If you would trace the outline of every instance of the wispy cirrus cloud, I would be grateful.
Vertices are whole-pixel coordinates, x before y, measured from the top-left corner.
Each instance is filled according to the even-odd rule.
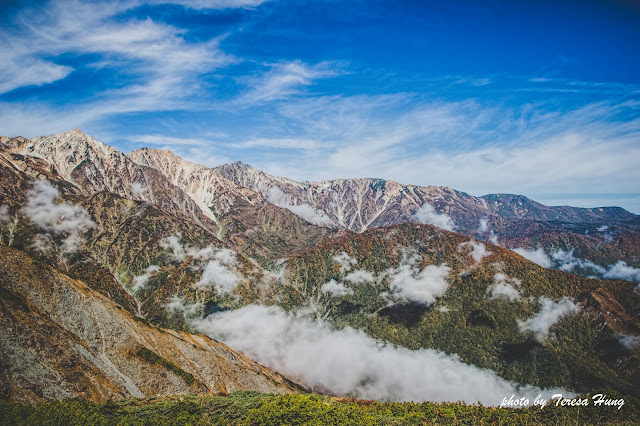
[[[62,112],[46,100],[23,103],[0,103],[0,111],[18,120],[12,121],[25,128],[22,117],[36,118],[36,129],[38,119],[50,123],[47,133],[52,132],[51,123],[60,123],[59,127],[80,126],[105,116],[143,111],[159,111],[187,108],[196,101],[203,88],[201,75],[228,65],[236,61],[233,56],[225,53],[219,47],[221,37],[200,41],[189,41],[185,36],[186,30],[139,15],[128,17],[127,13],[147,3],[143,1],[86,2],[77,0],[66,1],[52,0],[43,7],[35,7],[21,10],[16,16],[11,27],[0,30],[2,37],[6,42],[6,70],[0,78],[0,92],[7,92],[18,88],[55,82],[77,72],[100,71],[105,75],[94,86],[92,95],[74,99]],[[221,2],[218,6],[225,4],[252,4],[257,2]],[[71,64],[65,64],[70,56],[76,59]]]
[[[273,64],[269,66],[269,70],[265,72],[252,77],[245,78],[248,88],[236,101],[235,103],[247,106],[251,106],[262,103],[285,99],[291,96],[301,93],[307,87],[313,85],[316,80],[335,76],[340,73],[339,69],[336,64],[329,62],[321,62],[314,65],[310,65],[298,60]]]

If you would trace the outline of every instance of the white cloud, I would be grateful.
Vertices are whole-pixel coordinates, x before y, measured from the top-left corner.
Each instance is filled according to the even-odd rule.
[[[413,216],[419,222],[425,224],[430,224],[451,231],[455,230],[455,224],[449,215],[442,213],[440,214],[435,211],[434,207],[429,204],[430,203],[425,202],[420,209],[415,212]]]
[[[0,205],[0,222],[4,223],[8,223],[10,220],[10,216],[8,207],[5,205]]]
[[[602,275],[604,278],[615,279],[621,279],[629,281],[635,281],[640,283],[640,269],[633,267],[629,265],[624,261],[619,261],[615,264],[610,266],[608,271]]]
[[[211,141],[197,138],[185,138],[171,137],[163,135],[138,135],[131,138],[132,141],[148,145],[160,145],[164,147],[173,147],[186,145],[187,146],[191,146],[206,147],[210,145]]]
[[[172,260],[177,262],[181,262],[185,259],[186,253],[185,249],[180,242],[181,236],[180,234],[176,235],[172,235],[163,239],[161,242],[161,247],[169,249],[172,251]]]
[[[72,252],[77,250],[82,238],[82,234],[92,228],[96,227],[88,212],[80,206],[72,205],[65,201],[56,203],[59,196],[58,190],[47,181],[36,181],[32,189],[27,192],[27,199],[22,211],[32,222],[44,231],[62,236],[62,248],[64,252]]]
[[[240,283],[240,277],[234,269],[237,264],[236,253],[229,249],[224,249],[214,250],[209,247],[196,253],[196,257],[208,261],[199,280],[195,285],[199,288],[214,287],[217,292],[225,294],[233,292]]]
[[[233,147],[240,148],[264,147],[271,148],[294,149],[315,149],[320,146],[319,142],[315,140],[291,138],[276,138],[272,139],[268,138],[256,138],[258,139],[253,139],[242,142],[233,143]]]
[[[322,285],[321,290],[322,293],[328,293],[335,297],[340,297],[353,294],[353,290],[345,285],[344,283],[337,282],[333,279],[328,282]]]
[[[299,61],[290,61],[271,65],[271,67],[269,71],[256,78],[249,79],[249,90],[237,100],[241,104],[248,104],[253,105],[258,103],[274,101],[284,99],[296,94],[301,93],[302,88],[307,87],[313,84],[314,80],[331,77],[338,74],[333,63],[327,62],[322,62],[315,65],[309,65]]]
[[[270,0],[145,0],[144,3],[155,4],[175,4],[194,9],[216,9],[239,8],[254,8]]]
[[[340,254],[333,257],[332,260],[340,265],[340,272],[343,274],[352,270],[353,267],[357,264],[357,260],[350,257],[347,253],[343,251]]]
[[[78,68],[93,68],[119,76],[117,80],[129,82],[118,88],[95,93],[89,98],[76,100],[74,104],[63,111],[43,103],[7,104],[0,105],[0,111],[10,113],[15,119],[16,134],[22,134],[27,129],[41,134],[81,126],[108,115],[141,111],[156,111],[181,109],[194,102],[203,87],[198,79],[201,74],[223,67],[236,60],[219,49],[219,40],[196,41],[188,40],[183,30],[151,19],[122,18],[121,14],[143,5],[144,1],[128,0],[105,2],[85,2],[77,0],[50,0],[45,6],[39,5],[22,9],[15,19],[16,27],[0,29],[0,37],[5,41],[7,60],[7,72],[3,72],[0,82],[0,92],[30,85],[39,85],[56,81],[69,75],[74,71],[70,66],[57,64],[46,58],[67,55],[98,57],[93,63],[79,63]],[[40,119],[32,126],[25,126],[24,120],[31,116]],[[48,123],[48,128],[37,130]]]
[[[162,240],[162,246],[172,251],[172,261],[182,262],[189,256],[197,261],[193,268],[202,271],[200,278],[194,285],[199,289],[201,289],[213,287],[216,291],[223,294],[232,293],[241,282],[241,278],[237,272],[238,261],[235,252],[227,248],[215,248],[210,246],[200,249],[186,245],[183,246],[180,241],[181,235],[172,235]]]
[[[71,73],[73,69],[68,66],[60,65],[47,61],[36,58],[19,56],[14,53],[13,57],[5,58],[4,63],[3,72],[0,76],[0,94],[8,92],[21,87],[30,86],[39,86],[59,80],[63,79]]]
[[[534,333],[537,339],[541,341],[545,340],[551,327],[557,323],[562,318],[571,314],[579,311],[579,306],[565,296],[557,302],[556,302],[542,295],[538,300],[541,306],[540,310],[535,316],[530,318],[525,321],[518,321],[518,325],[523,332],[529,331]]]
[[[192,323],[196,329],[246,354],[257,361],[290,377],[316,392],[370,399],[397,401],[465,401],[469,403],[479,401],[487,405],[498,405],[503,397],[515,394],[535,397],[541,390],[530,386],[521,387],[500,378],[493,372],[464,364],[456,356],[429,349],[413,351],[374,340],[362,332],[348,327],[341,330],[335,330],[330,325],[287,313],[277,307],[249,305],[237,310],[212,314],[203,320],[197,320]]]
[[[491,254],[491,252],[487,250],[485,245],[483,243],[472,240],[459,244],[459,251],[467,247],[471,247],[470,255],[476,263],[481,261],[485,257]]]
[[[481,233],[482,234],[487,234],[488,232],[488,239],[492,244],[497,245],[499,244],[498,237],[495,232],[491,228],[489,224],[489,219],[485,218],[479,220],[479,224],[477,232]]]
[[[501,273],[496,273],[494,276],[494,283],[487,288],[487,294],[489,294],[492,299],[506,299],[512,302],[520,299],[520,294],[516,287],[520,287],[521,283],[517,278],[511,278]]]
[[[333,221],[328,217],[324,211],[316,209],[306,203],[300,204],[294,204],[290,197],[282,191],[276,186],[270,188],[263,193],[267,201],[277,206],[288,210],[308,222],[315,225],[332,225]]]
[[[577,267],[584,269],[589,269],[600,275],[605,273],[606,269],[588,260],[577,258],[573,255],[574,249],[567,251],[559,249],[551,254],[551,256],[557,265],[558,269],[570,272],[574,270]]]
[[[149,265],[145,270],[143,274],[138,276],[133,277],[132,292],[136,293],[142,290],[146,285],[148,281],[152,274],[159,271],[161,269],[156,265]]]
[[[344,279],[349,282],[356,284],[361,284],[369,282],[375,282],[375,277],[371,272],[364,270],[356,270],[346,275]]]
[[[197,316],[199,312],[202,307],[202,303],[198,302],[191,304],[184,304],[184,297],[177,295],[173,295],[170,300],[165,306],[169,312],[176,313],[182,313],[185,318],[189,319]]]
[[[630,350],[633,349],[640,347],[640,336],[625,335],[621,335],[619,338],[619,343],[625,348]]]
[[[390,293],[389,294],[392,298],[410,302],[414,302],[426,305],[431,305],[447,291],[448,285],[447,279],[449,275],[450,268],[444,264],[438,265],[429,265],[420,271],[416,264],[421,260],[419,255],[415,254],[402,262],[397,268],[393,268],[385,271],[389,278]]]
[[[552,263],[550,258],[545,252],[543,248],[534,249],[516,248],[512,250],[520,255],[525,258],[543,267],[548,268],[552,268]]]
[[[147,192],[148,190],[148,188],[142,184],[138,182],[134,182],[131,187],[131,192],[134,194],[142,194]]]

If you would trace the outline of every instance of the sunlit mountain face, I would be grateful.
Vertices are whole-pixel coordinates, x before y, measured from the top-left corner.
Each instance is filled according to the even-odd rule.
[[[10,424],[36,424],[45,418],[63,423],[171,422],[201,424],[277,424],[306,423],[416,424],[422,422],[505,423],[640,422],[640,215],[639,63],[640,9],[628,2],[466,2],[305,2],[283,0],[51,1],[6,3],[0,6],[3,70],[0,75],[0,202],[0,416]]]

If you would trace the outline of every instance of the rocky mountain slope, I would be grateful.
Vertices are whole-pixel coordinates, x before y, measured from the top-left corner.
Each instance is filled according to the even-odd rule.
[[[397,182],[371,178],[357,179],[341,179],[319,182],[298,182],[285,178],[275,177],[240,162],[218,166],[214,170],[242,187],[261,192],[276,187],[286,195],[291,203],[305,203],[325,213],[331,221],[328,225],[338,226],[359,232],[376,227],[406,222],[417,222],[416,213],[426,202],[432,205],[436,213],[447,214],[454,220],[455,228],[467,232],[477,229],[480,219],[498,216],[505,219],[525,219],[531,221],[552,221],[568,223],[593,223],[600,224],[612,222],[629,224],[640,228],[640,220],[638,216],[616,207],[593,208],[555,207],[545,206],[520,195],[496,194],[477,197],[445,187],[405,185]]]
[[[26,401],[80,397],[100,401],[116,398],[207,392],[227,392],[246,389],[278,393],[295,391],[290,382],[219,343],[204,336],[157,328],[134,316],[108,298],[94,291],[81,281],[72,279],[47,265],[39,263],[20,251],[0,246],[0,350],[2,362],[0,396],[3,400]]]
[[[338,234],[334,230],[315,226],[287,209],[269,202],[261,193],[240,186],[217,173],[212,169],[186,161],[168,151],[145,148],[128,153],[128,157],[138,164],[151,167],[159,171],[175,185],[183,190],[204,210],[213,212],[221,226],[218,236],[233,248],[263,262],[283,258],[311,247],[322,239]]]
[[[2,143],[4,149],[10,153],[42,159],[48,163],[62,179],[74,184],[88,195],[103,191],[109,191],[130,199],[146,201],[157,205],[165,211],[195,218],[204,226],[211,229],[217,229],[214,216],[205,209],[201,209],[194,201],[179,188],[169,182],[165,176],[153,168],[142,166],[130,160],[118,150],[101,142],[77,129],[74,129],[64,133],[34,138],[29,140],[22,138],[3,138]]]
[[[574,250],[575,257],[592,261],[605,269],[621,260],[636,268],[640,268],[640,217],[618,207],[584,208],[546,206],[520,195],[496,194],[477,197],[445,187],[404,185],[397,182],[378,179],[342,179],[320,182],[296,182],[286,178],[274,177],[241,162],[216,167],[215,171],[242,187],[273,196],[271,201],[295,210],[304,205],[303,213],[322,219],[320,225],[345,229],[360,232],[377,227],[404,223],[419,222],[432,224],[482,240],[502,244],[509,248],[543,249],[549,257],[561,250],[567,252]],[[592,275],[594,271],[584,271],[585,275]],[[563,267],[562,262],[554,266]]]
[[[445,382],[456,376],[490,381],[498,390],[520,386],[561,387],[578,393],[609,388],[625,395],[636,395],[633,384],[640,380],[640,299],[635,282],[592,279],[572,275],[585,265],[574,258],[584,250],[605,266],[614,258],[638,261],[637,216],[615,209],[550,208],[517,196],[474,197],[448,188],[411,186],[375,179],[353,179],[314,183],[277,178],[239,163],[212,169],[186,162],[167,151],[144,149],[125,156],[76,131],[40,139],[2,138],[0,152],[0,238],[1,310],[3,397],[30,401],[76,394],[97,400],[138,394],[153,395],[190,392],[226,392],[234,388],[284,392],[295,391],[295,386],[216,342],[192,333],[196,330],[216,339],[318,392],[393,400],[422,398],[425,383],[403,378],[413,370],[388,370],[409,361],[421,375],[441,364],[454,369],[431,372]],[[503,246],[565,250],[553,260],[566,272],[541,267]],[[417,222],[437,222],[438,227]]]

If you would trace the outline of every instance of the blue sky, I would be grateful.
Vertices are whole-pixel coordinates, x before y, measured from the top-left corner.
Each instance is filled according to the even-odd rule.
[[[593,207],[618,205],[640,214],[640,8],[631,1],[422,1],[132,0],[92,2],[70,0],[18,1],[1,2],[0,135],[30,137],[61,132],[77,127],[126,152],[144,146],[169,149],[189,160],[211,166],[239,160],[274,174],[301,180],[318,180],[352,177],[379,177],[419,185],[445,185],[477,195],[500,192],[524,194],[544,203]]]

